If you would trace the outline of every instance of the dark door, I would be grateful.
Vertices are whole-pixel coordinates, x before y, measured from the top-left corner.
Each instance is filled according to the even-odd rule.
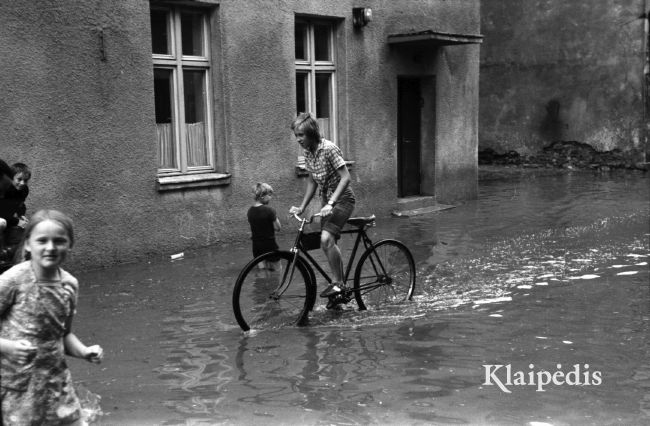
[[[404,197],[420,195],[420,155],[421,133],[421,91],[419,79],[409,78],[399,78],[398,83],[398,145],[397,149],[398,165],[398,183],[399,197]]]

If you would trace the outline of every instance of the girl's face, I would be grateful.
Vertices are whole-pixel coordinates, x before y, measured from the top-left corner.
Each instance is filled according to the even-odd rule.
[[[70,248],[70,239],[66,230],[62,225],[55,221],[49,220],[44,220],[35,226],[25,244],[25,250],[31,254],[32,263],[37,270],[48,271],[53,271],[64,261]]]
[[[300,145],[303,149],[311,150],[315,145],[311,138],[307,137],[301,127],[297,127],[294,131],[294,134],[296,138],[296,140]]]

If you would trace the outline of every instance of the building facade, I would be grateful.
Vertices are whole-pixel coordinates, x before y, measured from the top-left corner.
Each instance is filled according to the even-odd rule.
[[[500,153],[516,151],[524,155],[534,154],[554,141],[574,141],[588,144],[599,151],[620,150],[634,161],[643,161],[648,152],[647,117],[647,39],[646,12],[649,7],[647,0],[600,0],[580,1],[542,0],[483,0],[482,5],[482,29],[485,39],[481,52],[480,125],[480,149],[490,148]]]
[[[31,212],[41,208],[57,208],[73,216],[77,238],[73,263],[94,268],[249,237],[246,209],[253,202],[251,187],[260,180],[275,187],[274,207],[281,213],[301,201],[305,182],[300,150],[288,126],[298,111],[315,112],[325,136],[338,144],[349,164],[358,201],[356,214],[388,215],[400,198],[429,196],[443,202],[476,197],[478,129],[478,78],[481,35],[479,1],[424,0],[408,2],[321,0],[306,1],[256,0],[156,1],[44,0],[36,3],[4,2],[0,5],[0,110],[1,158],[8,162],[25,161],[33,170],[28,208]]]

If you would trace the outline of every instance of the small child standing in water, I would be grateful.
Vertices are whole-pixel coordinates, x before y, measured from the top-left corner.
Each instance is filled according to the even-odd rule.
[[[249,208],[247,215],[251,230],[253,245],[253,256],[256,257],[262,254],[279,249],[275,239],[275,232],[281,230],[281,224],[274,209],[268,205],[273,194],[273,189],[268,183],[257,183],[253,188],[255,199],[255,204]],[[272,270],[274,265],[264,265],[260,262],[260,267],[266,266]]]
[[[60,267],[73,244],[72,220],[62,213],[54,210],[41,210],[34,214],[26,227],[24,237],[24,249],[27,260],[14,266],[0,276],[0,388],[2,424],[68,424],[83,425],[80,402],[73,386],[71,375],[65,360],[65,354],[95,363],[99,363],[103,357],[103,349],[99,346],[85,346],[71,331],[72,320],[76,309],[78,289],[78,280]]]

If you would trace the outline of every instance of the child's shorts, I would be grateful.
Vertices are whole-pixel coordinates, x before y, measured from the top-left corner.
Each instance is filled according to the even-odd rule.
[[[279,247],[274,239],[270,239],[266,240],[253,241],[253,257],[257,257],[268,252],[272,252],[273,251],[278,250]]]

